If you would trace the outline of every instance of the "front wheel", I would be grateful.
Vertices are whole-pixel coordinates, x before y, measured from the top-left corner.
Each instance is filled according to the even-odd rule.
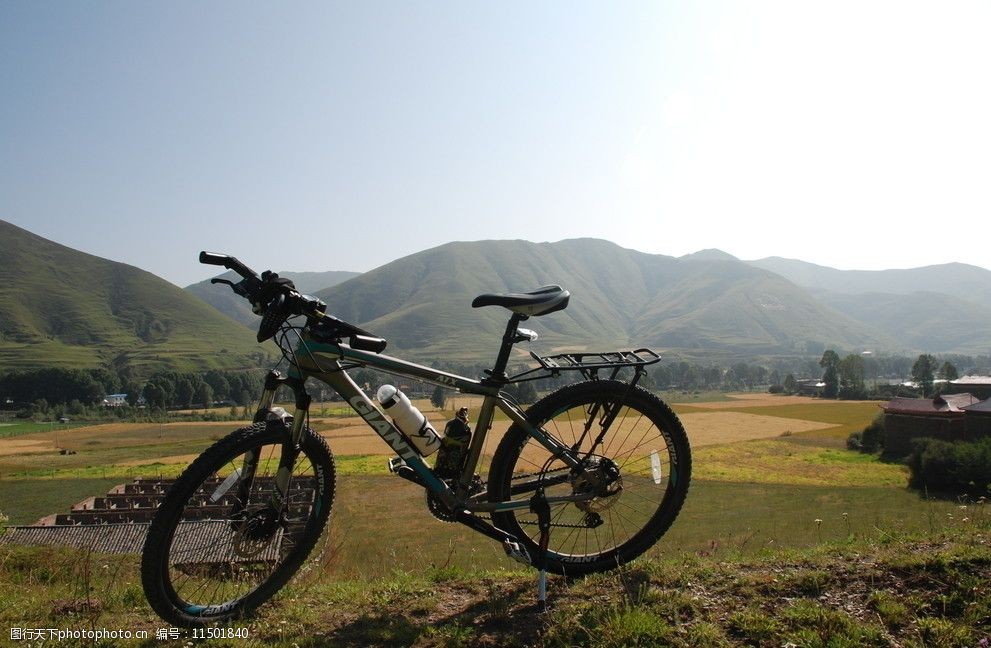
[[[608,570],[633,559],[651,547],[668,530],[681,508],[688,491],[691,471],[690,445],[680,421],[667,405],[651,393],[619,381],[599,380],[568,385],[535,403],[526,413],[527,420],[568,448],[569,455],[582,463],[574,469],[562,460],[561,452],[553,453],[516,424],[510,427],[494,455],[487,488],[492,502],[529,498],[542,486],[547,497],[578,496],[578,501],[551,504],[551,526],[547,557],[547,570],[564,575],[579,575]],[[526,510],[493,513],[495,525],[521,539],[532,556],[538,549],[539,532],[536,515]]]
[[[292,577],[314,547],[329,516],[334,493],[335,473],[332,455],[324,440],[309,429],[305,430],[298,452],[292,447],[289,429],[280,421],[267,421],[239,429],[210,447],[187,468],[165,496],[149,528],[142,556],[142,580],[145,593],[153,609],[166,621],[185,627],[208,625],[243,616],[273,596]],[[280,471],[289,479],[284,501],[275,485],[282,462],[288,469],[289,457],[294,457],[291,471]]]

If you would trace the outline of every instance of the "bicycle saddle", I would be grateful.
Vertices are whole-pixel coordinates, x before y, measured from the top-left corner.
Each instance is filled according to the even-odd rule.
[[[548,285],[527,293],[489,294],[484,294],[477,297],[472,301],[472,307],[476,308],[493,305],[502,306],[517,314],[527,316],[539,316],[561,310],[567,307],[571,294],[557,285]]]

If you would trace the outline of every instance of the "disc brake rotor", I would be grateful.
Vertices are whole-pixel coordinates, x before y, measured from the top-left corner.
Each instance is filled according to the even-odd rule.
[[[596,456],[590,456],[582,468],[573,470],[570,479],[573,495],[595,494],[593,498],[575,502],[576,507],[587,513],[601,512],[610,508],[617,502],[623,489],[623,481],[618,466],[608,458]]]
[[[237,524],[234,528],[235,533],[233,541],[233,547],[238,556],[251,557],[258,555],[268,546],[282,524],[280,517],[272,507],[266,507],[249,514],[245,520]]]

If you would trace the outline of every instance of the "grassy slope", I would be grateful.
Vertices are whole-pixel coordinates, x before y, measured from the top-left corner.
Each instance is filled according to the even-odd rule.
[[[660,288],[638,320],[638,336],[652,343],[685,348],[698,347],[744,350],[755,354],[778,351],[799,351],[808,340],[843,348],[859,343],[891,345],[889,341],[817,302],[802,289],[774,274],[756,269],[736,261],[691,261],[679,263],[679,271],[669,283]]]
[[[978,354],[987,352],[986,340],[991,340],[991,309],[985,304],[933,292],[917,292],[906,295],[872,293],[858,294],[845,294],[833,292],[823,292],[815,295],[823,302],[854,319],[881,330],[899,330],[899,339],[906,347],[925,349],[932,352],[952,351]]]
[[[534,576],[520,571],[480,572],[446,568],[422,568],[370,582],[325,577],[319,568],[304,575],[254,617],[227,626],[247,630],[248,639],[195,642],[199,645],[236,646],[577,646],[782,646],[907,646],[972,647],[991,633],[991,538],[986,521],[955,532],[924,537],[891,536],[882,541],[827,543],[809,551],[771,551],[757,558],[726,557],[715,560],[707,556],[645,561],[607,574],[574,581],[551,577],[549,588],[550,612],[541,615],[534,606]],[[0,600],[0,623],[9,627],[118,628],[150,631],[165,627],[144,602],[135,560],[40,548],[11,548],[0,545],[0,588],[9,593]],[[174,646],[190,638],[187,632]]]
[[[249,333],[207,305],[173,285],[143,270],[72,250],[0,221],[0,253],[5,261],[0,267],[0,362],[4,368],[51,366],[90,367],[101,365],[132,366],[143,374],[159,368],[192,369],[256,366],[263,351]]]

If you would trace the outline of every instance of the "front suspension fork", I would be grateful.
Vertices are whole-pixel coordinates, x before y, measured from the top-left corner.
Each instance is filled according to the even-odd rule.
[[[286,424],[286,417],[280,416],[274,409],[275,394],[282,385],[288,386],[293,392],[295,397],[295,412],[292,418],[289,439],[283,443],[278,469],[275,478],[275,488],[272,492],[269,504],[281,516],[287,504],[293,468],[300,452],[311,399],[305,390],[302,379],[285,376],[274,369],[267,374],[262,395],[253,421],[256,423],[281,419],[281,424]],[[245,454],[244,461],[240,471],[237,499],[233,513],[238,514],[243,512],[248,502],[258,464],[261,458],[256,451],[252,450]]]

